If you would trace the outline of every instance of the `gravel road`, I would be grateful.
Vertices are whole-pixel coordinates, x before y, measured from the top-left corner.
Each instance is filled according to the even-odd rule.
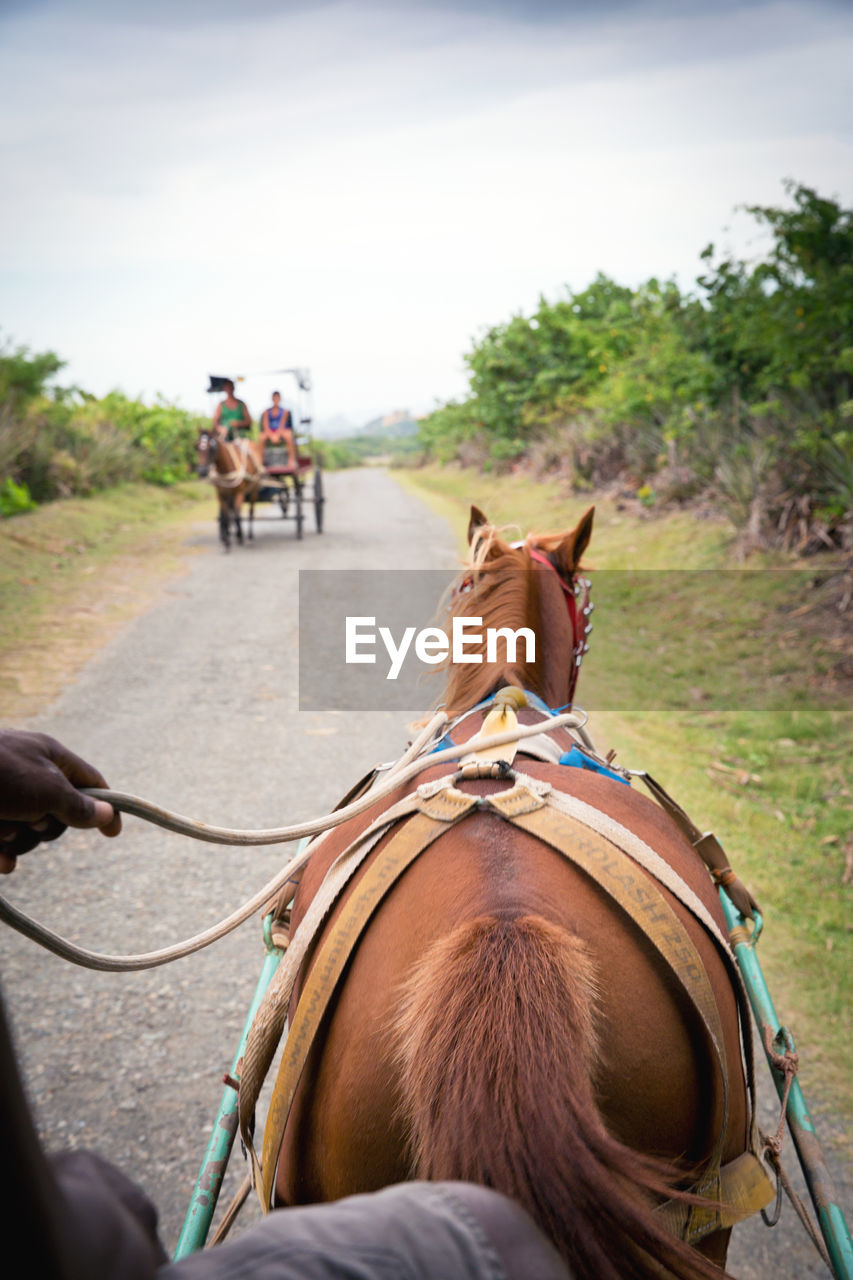
[[[269,506],[259,508],[255,546],[221,554],[212,512],[191,533],[186,573],[166,585],[159,600],[94,657],[55,703],[28,726],[52,733],[99,766],[113,786],[216,824],[264,828],[324,813],[369,765],[396,757],[407,742],[407,725],[399,713],[298,712],[296,691],[298,568],[449,568],[455,563],[455,543],[447,526],[378,470],[327,476],[326,532],[318,537],[310,519],[302,543]],[[131,975],[101,974],[68,965],[7,930],[0,939],[3,982],[30,1097],[48,1148],[95,1148],[137,1178],[161,1209],[161,1232],[169,1250],[175,1243],[262,959],[261,925],[257,917],[217,945],[169,966]],[[115,843],[75,831],[37,859],[25,859],[1,889],[18,906],[84,946],[113,953],[147,951],[190,936],[230,912],[274,874],[287,851],[282,846],[245,850],[203,845],[125,817],[125,834]],[[779,1227],[769,1233],[757,1219],[740,1230],[729,1256],[732,1272],[748,1280],[785,1280],[826,1274],[788,1208]],[[833,1158],[834,1170],[849,1205],[852,1171]],[[242,1177],[243,1161],[235,1154],[221,1203]],[[241,1215],[238,1230],[245,1229],[257,1212],[250,1203]],[[771,1128],[772,1100],[767,1097],[763,1124]]]

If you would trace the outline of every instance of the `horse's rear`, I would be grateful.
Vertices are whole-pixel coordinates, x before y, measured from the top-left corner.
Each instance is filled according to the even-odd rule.
[[[680,1222],[700,1211],[691,1195],[710,1163],[725,1164],[748,1149],[749,1107],[741,1059],[737,1003],[715,931],[725,927],[710,876],[675,824],[657,804],[610,777],[518,755],[516,769],[590,805],[618,825],[628,843],[648,845],[678,876],[675,889],[655,888],[670,952],[686,954],[707,988],[711,1013],[688,995],[678,963],[663,962],[661,944],[636,923],[630,901],[652,877],[639,867],[611,873],[625,882],[615,897],[573,859],[571,845],[589,840],[566,822],[557,845],[478,806],[426,847],[382,900],[365,929],[320,1027],[296,1093],[280,1150],[275,1192],[283,1204],[327,1200],[411,1178],[463,1179],[498,1188],[525,1206],[581,1277],[720,1275],[728,1238],[721,1216],[693,1234],[699,1253],[672,1229],[671,1207],[681,1208]],[[535,665],[479,672],[484,687],[470,688],[471,667],[451,675],[446,698],[450,715],[468,710],[502,682],[531,688],[552,707],[570,701],[585,637],[570,585],[589,535],[590,516],[570,534],[518,550],[498,540],[475,509],[472,513],[473,574],[463,578],[453,607],[515,626],[526,619],[548,638]],[[296,928],[333,862],[376,815],[370,812],[326,836],[306,868],[293,910]],[[307,964],[390,841],[394,830],[369,855],[332,911]],[[506,784],[485,778],[458,782],[456,792],[499,793]],[[469,713],[453,736],[462,741],[480,728],[484,713]],[[508,585],[516,557],[525,570],[516,601]],[[606,860],[619,857],[617,841],[594,845]],[[684,904],[693,894],[704,923]]]
[[[710,1153],[722,1122],[722,1090],[699,1022],[679,988],[638,929],[627,926],[621,910],[581,872],[535,838],[511,830],[495,816],[474,815],[429,848],[390,892],[363,936],[297,1091],[279,1162],[277,1194],[285,1204],[327,1200],[412,1177],[468,1180],[495,1187],[524,1205],[583,1276],[643,1274],[642,1254],[667,1261],[677,1275],[704,1274],[702,1263],[649,1214],[645,1204],[670,1194],[661,1166],[646,1156],[677,1164],[685,1186]],[[716,914],[718,908],[696,856],[655,804],[620,784],[579,771],[525,761],[524,769],[608,812],[655,847]],[[713,942],[672,895],[666,895],[704,962],[719,1005],[729,1069],[729,1102],[723,1159],[733,1159],[746,1147],[747,1113],[735,998]],[[321,882],[326,867],[353,836],[346,829],[334,834],[302,878],[300,912]],[[707,1255],[724,1262],[727,1233],[720,1232],[701,1243]],[[495,783],[471,782],[471,790],[494,790]]]

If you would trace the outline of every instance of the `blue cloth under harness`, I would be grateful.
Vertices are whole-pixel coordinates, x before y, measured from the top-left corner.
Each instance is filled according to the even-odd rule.
[[[571,749],[560,756],[558,763],[564,766],[580,768],[603,775],[626,785],[630,785],[630,781],[587,754],[581,747],[574,745]],[[524,690],[528,705],[552,717],[556,716],[558,712],[548,707],[539,696]],[[431,754],[456,745],[447,733],[434,748]],[[493,703],[495,697],[490,697],[471,709],[470,714],[478,710],[484,709]],[[523,745],[519,749],[523,752]]]
[[[579,746],[574,746],[567,752],[563,753],[558,763],[565,766],[576,767],[594,772],[609,777],[630,786],[630,781],[589,756]]]

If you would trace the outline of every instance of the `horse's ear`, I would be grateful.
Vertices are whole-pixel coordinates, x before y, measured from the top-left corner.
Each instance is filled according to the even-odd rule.
[[[478,507],[472,504],[470,510],[470,516],[467,536],[469,545],[471,545],[478,530],[489,523],[487,518]]]
[[[562,576],[568,579],[575,573],[591,538],[594,513],[593,506],[583,516],[574,530],[567,534],[553,553],[556,565]]]

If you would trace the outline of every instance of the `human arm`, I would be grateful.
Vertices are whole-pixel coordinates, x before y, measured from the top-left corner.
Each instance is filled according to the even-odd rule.
[[[436,1280],[530,1280],[573,1280],[559,1255],[522,1208],[492,1189],[459,1182],[409,1182],[368,1193],[351,1195],[330,1203],[276,1209],[248,1227],[239,1237],[192,1254],[161,1270],[156,1280],[236,1280],[247,1276],[257,1280],[338,1280],[356,1275],[374,1280]]]
[[[0,875],[14,871],[17,857],[35,848],[39,843],[55,839],[70,826],[81,828],[98,827],[105,836],[116,836],[121,829],[121,816],[106,802],[84,795],[78,787],[106,787],[106,782],[99,771],[59,742],[45,734],[14,730],[0,730]]]

